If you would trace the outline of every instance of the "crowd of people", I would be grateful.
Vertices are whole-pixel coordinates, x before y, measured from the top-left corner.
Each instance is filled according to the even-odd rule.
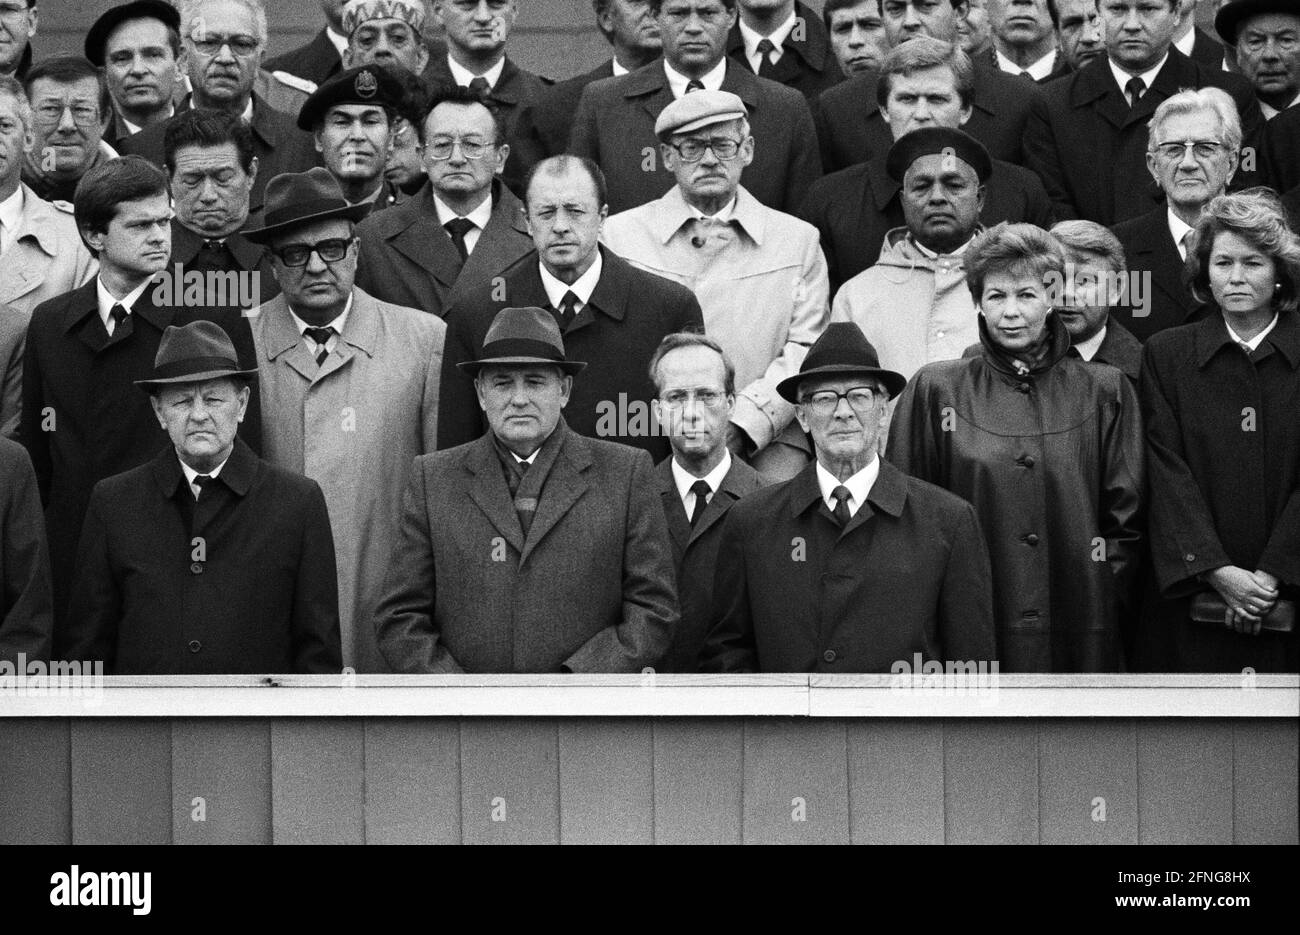
[[[508,54],[523,0],[322,0],[323,27],[307,45],[269,59],[265,0],[134,0],[102,10],[78,55],[32,56],[38,0],[0,0],[0,670],[26,662],[102,663],[106,673],[887,672],[914,660],[1022,672],[1300,672],[1294,605],[1300,596],[1300,10],[1294,0],[1209,0],[1217,38],[1196,25],[1197,0],[827,0],[818,14],[795,0],[592,0],[610,59],[559,83],[525,70]]]

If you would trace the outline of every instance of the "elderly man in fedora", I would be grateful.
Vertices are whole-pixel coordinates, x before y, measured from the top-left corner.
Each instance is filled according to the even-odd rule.
[[[220,326],[205,320],[165,330],[150,378],[134,381],[149,394],[153,412],[172,443],[150,462],[99,482],[93,491],[78,553],[78,573],[69,610],[69,660],[102,661],[108,674],[332,673],[341,667],[333,548],[325,500],[317,483],[260,460],[236,434],[247,408],[254,371],[240,369],[234,345]]]
[[[777,384],[781,395],[795,405],[800,426],[811,434],[817,459],[792,480],[751,493],[731,507],[725,522],[714,584],[713,622],[701,656],[702,671],[857,673],[915,671],[916,662],[977,664],[995,659],[990,564],[973,507],[940,488],[907,476],[877,456],[877,439],[888,403],[906,384],[901,374],[880,368],[875,349],[854,323],[832,323],[811,348],[798,373]]]
[[[504,309],[492,321],[477,359],[458,364],[470,375],[490,428],[475,441],[416,459],[404,499],[400,539],[392,553],[385,595],[374,616],[380,649],[395,671],[418,673],[636,672],[655,665],[669,648],[679,618],[670,543],[648,452],[580,435],[569,429],[560,415],[583,363],[567,360],[558,325],[550,310],[526,307]]]
[[[304,474],[321,484],[328,504],[338,567],[340,622],[344,664],[364,673],[388,671],[376,647],[370,619],[397,534],[402,486],[413,459],[436,448],[438,402],[445,324],[437,316],[379,301],[354,285],[359,251],[353,223],[370,212],[369,203],[348,204],[335,177],[319,166],[304,173],[280,175],[268,184],[264,226],[245,232],[250,241],[268,244],[281,294],[250,313],[260,375],[264,425],[264,455],[272,464]]]

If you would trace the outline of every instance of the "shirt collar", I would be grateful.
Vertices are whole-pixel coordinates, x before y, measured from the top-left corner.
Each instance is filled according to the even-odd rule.
[[[817,460],[816,467],[816,475],[822,499],[830,510],[834,510],[836,503],[833,493],[834,489],[842,484],[850,491],[849,509],[851,515],[855,515],[859,508],[866,500],[878,476],[880,468],[880,458],[875,456],[868,465],[842,482],[833,475]]]
[[[1281,111],[1272,107],[1261,100],[1259,103],[1264,116],[1266,120],[1271,120],[1283,111]],[[1288,109],[1300,105],[1300,93],[1285,107]]]
[[[493,207],[490,191],[480,204],[467,215],[463,216],[481,230],[485,229],[491,218]],[[461,216],[448,206],[434,193],[433,197],[436,214],[440,225],[444,225],[452,220]]]
[[[341,336],[353,304],[354,294],[350,291],[344,310],[333,320],[320,327],[331,327]],[[308,327],[318,327],[309,324],[302,319],[290,308],[290,315],[301,337]]]
[[[1115,81],[1122,93],[1127,96],[1126,86],[1132,77],[1138,77],[1142,79],[1145,89],[1143,94],[1147,93],[1152,87],[1156,77],[1165,64],[1168,58],[1168,52],[1159,63],[1151,69],[1136,76],[1131,75],[1117,66],[1113,59],[1108,57],[1107,61]]]
[[[495,89],[503,71],[505,60],[504,56],[488,70],[480,75],[475,74],[458,63],[448,54],[447,60],[450,71],[457,85],[464,87],[468,87],[472,80],[477,77],[482,77],[488,82],[489,88]]]
[[[1083,360],[1090,361],[1094,358],[1104,340],[1107,330],[1108,325],[1105,324],[1092,336],[1084,341],[1073,344],[1073,346]]]
[[[99,315],[106,327],[110,317],[111,308],[115,305],[120,305],[129,313],[133,312],[133,307],[148,286],[153,283],[152,278],[146,279],[120,300],[113,297],[104,285],[102,277],[96,276],[96,285]]]
[[[675,99],[680,99],[686,92],[690,79],[678,72],[669,65],[665,58],[663,65],[670,88]],[[716,66],[709,72],[699,79],[705,89],[715,91],[720,90],[726,74],[726,56],[723,57]]]
[[[628,74],[630,70],[621,65],[615,57],[612,61],[612,75],[616,77]]]
[[[672,457],[671,466],[672,474],[679,498],[684,504],[692,486],[696,481],[703,480],[708,484],[711,494],[716,494],[730,469],[732,462],[730,452],[724,449],[724,455],[720,464],[702,478],[697,477],[689,472],[678,463],[676,456]]]
[[[925,256],[931,259],[938,259],[942,255],[932,250],[921,243],[913,236],[909,232],[908,237],[914,247]],[[941,254],[944,256],[962,256],[976,237],[972,236],[969,240],[956,249],[947,254]]]
[[[603,264],[603,258],[598,247],[595,260],[590,268],[571,285],[567,285],[551,274],[539,260],[539,267],[541,280],[552,308],[558,308],[566,292],[572,291],[579,301],[575,311],[580,311],[589,301],[591,295],[599,281]]]
[[[129,135],[135,135],[142,131],[143,126],[135,124],[123,116],[119,115],[123,125],[127,128]],[[175,106],[169,103],[167,117],[164,119],[170,119],[175,113]],[[246,122],[251,119],[251,97],[249,106],[246,110],[245,117]]]
[[[1176,248],[1182,255],[1182,241],[1186,234],[1195,229],[1188,225],[1176,215],[1172,208],[1167,208],[1167,223]]]
[[[680,186],[674,185],[657,203],[657,208],[652,223],[660,243],[666,245],[690,222],[701,217],[700,213],[686,202]],[[765,208],[742,186],[737,186],[737,191],[730,205],[714,217],[720,222],[737,224],[757,245],[762,246],[765,229]]]
[[[1277,324],[1279,319],[1278,313],[1275,312],[1274,316],[1270,322],[1262,331],[1249,341],[1244,341],[1232,328],[1228,321],[1225,315],[1224,320],[1225,327],[1230,338],[1235,342],[1239,344],[1245,343],[1253,353]]]
[[[24,198],[23,187],[20,183],[10,196],[0,203],[0,223],[6,232],[13,232],[21,221],[24,205]]]
[[[194,484],[194,480],[200,473],[192,468],[178,457],[182,471],[185,477],[187,484],[192,488]],[[204,473],[212,478],[216,478],[228,462],[230,456],[226,456],[228,457],[213,469]]]
[[[999,50],[995,50],[997,64],[1000,70],[1016,75],[1026,71],[1036,81],[1042,81],[1052,73],[1056,65],[1057,51],[1053,49],[1039,59],[1027,66],[1022,67],[1007,57]]]
[[[1196,38],[1195,27],[1188,30],[1186,34],[1172,43],[1175,48],[1185,56],[1191,57]]]
[[[769,39],[775,48],[778,61],[782,53],[782,47],[785,40],[796,25],[796,14],[792,11],[789,17],[773,32],[765,36],[750,28],[742,19],[738,20],[739,30],[744,44],[745,54],[748,59],[752,61],[758,54],[757,47],[759,42],[764,38]]]
[[[250,95],[248,102],[241,115],[244,122],[251,125],[253,118],[253,95]],[[192,92],[187,99],[191,110],[197,109]]]
[[[342,35],[327,26],[325,31],[327,39],[334,47],[342,59],[348,44],[348,37]]]

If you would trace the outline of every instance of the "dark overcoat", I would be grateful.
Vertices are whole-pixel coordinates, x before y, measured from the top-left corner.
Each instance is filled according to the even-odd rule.
[[[262,67],[268,72],[283,71],[319,85],[343,70],[341,57],[337,49],[329,39],[326,28],[322,28],[309,42],[264,62]]]
[[[796,1],[794,10],[798,25],[787,34],[782,44],[783,54],[765,77],[798,91],[811,101],[823,91],[841,82],[845,77],[834,54],[822,16],[802,3]],[[729,32],[726,49],[728,56],[739,65],[753,73],[752,67],[747,57],[738,19]]]
[[[1159,331],[1186,323],[1204,314],[1204,309],[1193,297],[1183,280],[1185,265],[1168,226],[1168,209],[1162,204],[1142,215],[1115,225],[1112,230],[1125,250],[1127,268],[1130,274],[1148,274],[1139,280],[1147,291],[1145,307],[1136,307],[1131,303],[1112,307],[1111,318],[1122,323],[1141,343]]]
[[[523,137],[522,144],[538,159],[565,153],[574,117],[584,89],[595,81],[614,77],[612,58],[589,71],[546,87],[521,116],[521,127],[516,137]]]
[[[17,662],[19,653],[34,661],[45,661],[50,658],[52,634],[52,604],[49,557],[37,483],[29,458],[22,446],[0,436],[0,661]]]
[[[69,613],[69,660],[103,660],[107,674],[338,673],[341,665],[333,541],[324,497],[315,481],[265,463],[237,438],[232,454],[197,504],[171,446],[148,463],[100,482],[93,493],[78,554],[77,578]]]

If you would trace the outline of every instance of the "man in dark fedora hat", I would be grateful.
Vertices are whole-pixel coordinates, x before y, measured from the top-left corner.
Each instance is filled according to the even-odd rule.
[[[435,450],[445,324],[436,316],[380,301],[355,286],[358,251],[353,222],[369,212],[369,204],[349,205],[335,177],[319,166],[304,173],[281,175],[268,184],[265,225],[245,233],[250,240],[268,245],[281,294],[250,313],[263,397],[265,456],[272,464],[304,474],[321,484],[328,504],[337,555],[340,619],[344,664],[364,673],[388,671],[376,647],[370,619],[399,527],[401,490],[414,457]]]
[[[264,672],[331,673],[341,669],[333,547],[324,497],[317,483],[261,461],[237,436],[257,371],[241,369],[231,338],[215,323],[200,321],[165,330],[150,377],[134,382],[149,395],[152,411],[173,444],[150,462],[100,482],[93,492],[78,552],[78,574],[70,606],[68,660],[101,661],[109,674],[249,673]]]
[[[579,435],[568,428],[559,413],[571,394],[574,377],[586,364],[567,359],[557,322],[549,310],[529,307],[502,309],[489,328],[478,357],[457,365],[474,378],[476,396],[490,427],[478,440],[416,459],[404,499],[400,538],[391,555],[384,597],[374,616],[379,645],[390,665],[400,672],[634,672],[656,665],[671,643],[679,615],[665,517],[655,492],[652,462],[647,452]]]
[[[875,349],[854,323],[832,323],[810,350],[798,373],[778,383],[778,392],[795,405],[798,422],[812,437],[817,460],[790,481],[751,493],[732,507],[725,522],[714,585],[713,623],[701,657],[703,671],[863,672],[915,671],[916,663],[981,663],[995,658],[989,561],[973,507],[944,490],[906,476],[877,455],[877,440],[888,403],[906,384],[901,374],[880,368]]]

